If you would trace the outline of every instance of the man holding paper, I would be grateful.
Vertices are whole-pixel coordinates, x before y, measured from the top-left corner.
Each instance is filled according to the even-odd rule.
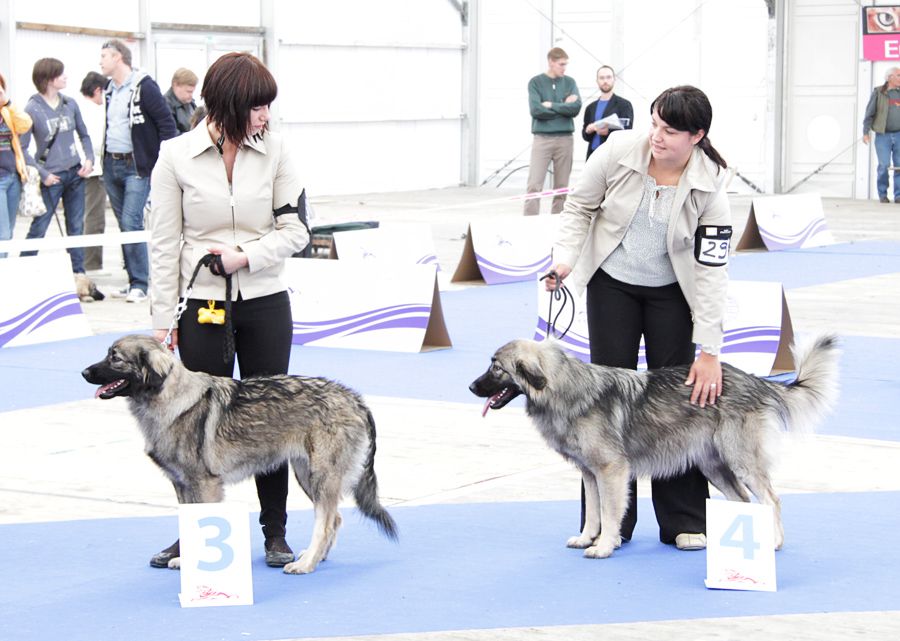
[[[582,137],[588,143],[587,158],[605,141],[611,131],[621,129],[631,129],[633,125],[633,107],[629,101],[613,93],[616,78],[614,70],[609,65],[602,65],[597,72],[596,81],[601,93],[599,99],[587,105],[585,110]]]

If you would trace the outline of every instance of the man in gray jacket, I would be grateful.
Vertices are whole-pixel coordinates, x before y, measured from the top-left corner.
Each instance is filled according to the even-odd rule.
[[[875,131],[875,149],[878,162],[877,169],[877,186],[880,202],[889,204],[890,200],[888,195],[890,166],[897,168],[900,164],[900,68],[892,67],[886,73],[886,82],[874,90],[867,105],[863,123],[863,142],[868,145],[870,138],[869,131]],[[895,178],[893,192],[895,202],[900,204],[900,187]]]
[[[548,51],[548,70],[532,78],[528,85],[529,105],[532,118],[533,139],[527,190],[529,194],[542,191],[545,178],[551,161],[553,165],[554,189],[567,187],[573,159],[573,147],[574,117],[578,115],[582,105],[576,82],[565,75],[569,57],[563,49],[556,47]],[[540,208],[540,198],[532,198],[525,200],[524,215],[538,215]],[[561,213],[565,200],[565,193],[553,197],[551,213]]]

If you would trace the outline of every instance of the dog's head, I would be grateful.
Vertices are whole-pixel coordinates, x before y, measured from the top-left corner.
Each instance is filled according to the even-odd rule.
[[[508,343],[497,350],[491,359],[491,364],[487,371],[470,384],[469,388],[477,397],[487,398],[483,410],[483,416],[490,409],[500,409],[522,393],[531,400],[548,386],[548,379],[544,372],[544,364],[548,350],[558,348],[546,341],[542,343],[526,340],[516,340]]]
[[[109,349],[104,359],[84,369],[82,375],[88,383],[100,386],[94,395],[104,400],[120,396],[133,397],[139,395],[143,392],[159,390],[174,365],[174,357],[168,349],[150,336],[138,335],[130,335],[117,340]]]

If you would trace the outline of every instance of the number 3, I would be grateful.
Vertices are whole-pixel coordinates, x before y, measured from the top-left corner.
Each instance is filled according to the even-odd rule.
[[[225,542],[231,534],[231,528],[230,524],[226,519],[219,517],[208,517],[198,520],[199,528],[214,527],[218,530],[217,534],[205,540],[205,547],[217,548],[220,552],[220,557],[216,562],[199,561],[197,566],[199,570],[206,571],[221,571],[228,567],[232,562],[234,558],[234,552],[232,547]]]
[[[760,544],[755,541],[753,535],[753,521],[751,515],[738,515],[729,527],[727,528],[720,541],[721,547],[734,547],[742,550],[744,559],[749,560],[753,560],[755,551],[761,548]],[[742,538],[737,540],[736,536],[738,529],[742,529]]]

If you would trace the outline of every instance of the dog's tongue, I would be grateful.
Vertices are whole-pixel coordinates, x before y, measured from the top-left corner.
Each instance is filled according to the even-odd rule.
[[[484,406],[483,405],[482,417],[485,417],[487,413],[491,408],[491,404],[503,394],[503,391],[502,391],[486,399]]]

